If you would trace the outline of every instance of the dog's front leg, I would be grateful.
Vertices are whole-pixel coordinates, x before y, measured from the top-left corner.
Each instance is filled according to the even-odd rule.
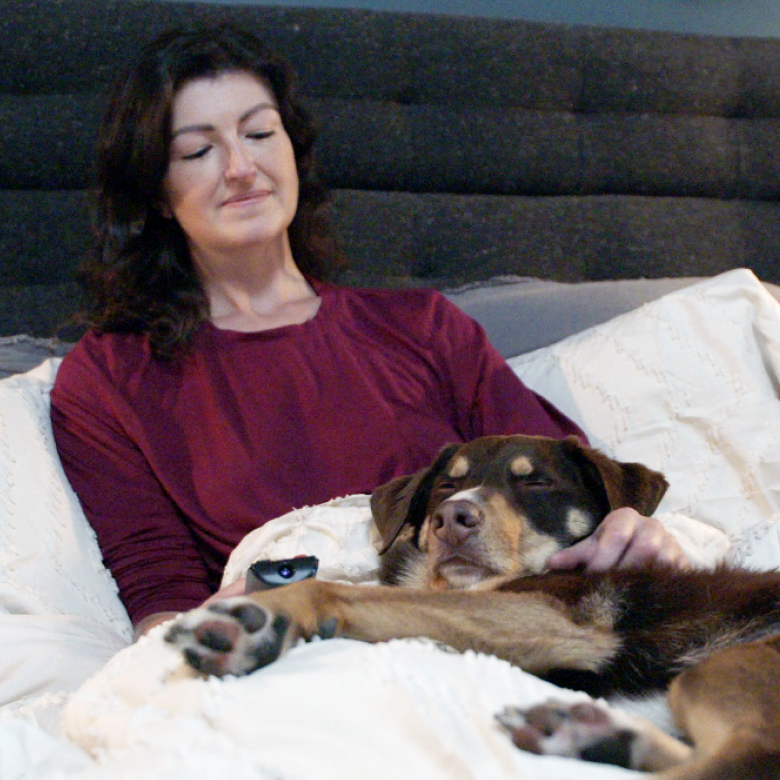
[[[199,672],[218,676],[247,674],[276,660],[301,638],[308,640],[316,636],[328,639],[340,632],[339,600],[329,594],[329,589],[339,587],[316,581],[306,581],[271,590],[223,599],[185,613],[177,618],[165,635],[165,639],[179,648],[190,665]]]
[[[542,593],[502,593],[491,591],[419,591],[388,587],[354,586],[308,580],[281,588],[224,600],[186,614],[171,627],[166,638],[181,648],[191,666],[207,674],[245,674],[275,660],[300,638],[341,636],[375,643],[397,638],[429,637],[461,651],[472,650],[498,656],[538,675],[559,668],[595,671],[617,651],[619,640],[611,631],[581,623],[564,604]]]

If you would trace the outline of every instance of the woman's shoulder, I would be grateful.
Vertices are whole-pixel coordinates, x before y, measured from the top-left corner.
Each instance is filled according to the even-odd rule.
[[[147,337],[141,334],[108,332],[100,333],[90,330],[82,336],[65,356],[58,370],[55,385],[55,391],[68,387],[87,389],[98,384],[107,383],[121,385],[128,381],[129,377],[143,368],[151,359],[151,351]]]
[[[424,353],[431,359],[448,365],[456,355],[477,357],[485,349],[486,339],[481,326],[446,298],[441,292],[428,288],[389,289],[339,288],[332,292],[333,298],[328,300],[329,293],[324,293],[325,325],[337,337],[350,339],[357,343],[364,339],[373,344],[387,348],[389,344],[403,345],[417,354]]]
[[[425,287],[393,288],[365,287],[351,287],[340,285],[321,285],[318,291],[323,297],[336,301],[346,310],[368,313],[372,318],[381,317],[398,322],[414,322],[420,324],[430,322],[432,325],[443,320],[454,320],[461,321],[470,319],[440,292],[434,289]]]

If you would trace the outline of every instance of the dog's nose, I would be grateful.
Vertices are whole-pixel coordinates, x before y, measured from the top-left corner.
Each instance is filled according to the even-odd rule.
[[[433,532],[438,538],[451,544],[460,544],[476,532],[483,519],[483,514],[480,508],[471,501],[463,500],[453,500],[442,503],[435,511],[431,519]]]

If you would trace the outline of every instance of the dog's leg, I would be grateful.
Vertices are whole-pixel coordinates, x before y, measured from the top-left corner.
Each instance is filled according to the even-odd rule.
[[[723,780],[734,778],[742,780],[780,779],[780,637],[741,644],[716,653],[677,677],[670,688],[670,704],[677,724],[695,744],[695,756],[692,762],[662,775],[665,780]]]
[[[601,703],[565,703],[552,700],[525,710],[510,707],[496,717],[510,734],[515,745],[523,750],[542,755],[555,755],[602,763],[613,764],[641,771],[658,771],[687,760],[693,752],[691,748],[662,731],[648,721]]]
[[[579,621],[576,611],[546,594],[531,592],[520,594],[485,591],[418,591],[388,587],[352,586],[309,580],[279,588],[225,600],[185,614],[171,627],[166,638],[181,648],[192,667],[209,674],[245,674],[276,659],[300,638],[341,636],[376,643],[396,638],[427,637],[444,643],[460,651],[471,650],[495,655],[538,675],[557,667],[597,672],[619,649],[619,640],[608,627],[588,625]]]
[[[718,652],[675,678],[670,689],[670,704],[678,727],[693,743],[693,748],[673,738],[641,718],[598,704],[565,704],[550,702],[522,711],[511,707],[497,717],[518,747],[538,754],[567,756],[605,763],[613,763],[634,769],[659,773],[659,780],[775,780],[780,779],[780,637],[770,640],[742,644]]]

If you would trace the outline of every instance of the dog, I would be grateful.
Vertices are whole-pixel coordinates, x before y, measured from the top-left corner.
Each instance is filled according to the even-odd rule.
[[[599,702],[573,705],[552,701],[522,711],[511,707],[496,717],[519,748],[541,754],[563,755],[657,773],[664,780],[694,780],[780,778],[780,572],[755,572],[722,566],[714,571],[681,571],[659,566],[596,573],[544,571],[546,556],[590,533],[610,509],[626,505],[650,515],[668,487],[664,476],[638,463],[619,463],[573,438],[490,437],[446,448],[429,469],[379,487],[371,499],[383,547],[382,579],[392,586],[363,587],[311,580],[221,601],[182,615],[167,632],[166,639],[181,649],[191,666],[205,675],[245,674],[273,662],[301,638],[341,636],[371,642],[425,636],[460,651],[471,650],[495,655],[558,685],[583,690],[595,697],[635,697],[666,693],[683,742],[642,719]]]
[[[542,573],[551,554],[590,536],[609,510],[628,505],[646,516],[654,511],[669,486],[663,475],[637,463],[618,463],[596,450],[582,445],[576,436],[561,440],[523,436],[505,437],[484,437],[468,444],[445,446],[432,466],[410,476],[401,477],[376,489],[371,497],[372,516],[382,538],[380,580],[384,584],[436,590],[469,588],[496,577],[523,576]]]

